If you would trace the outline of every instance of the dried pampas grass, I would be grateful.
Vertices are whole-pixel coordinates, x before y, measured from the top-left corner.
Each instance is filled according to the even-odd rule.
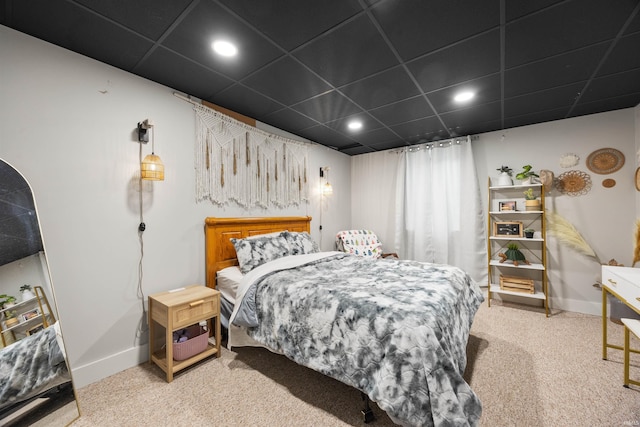
[[[632,263],[632,267],[634,267],[636,263],[636,262],[640,261],[640,219],[639,219],[637,220],[636,221],[635,242],[635,244],[634,255]]]
[[[548,232],[556,237],[560,242],[581,253],[587,256],[592,257],[599,263],[601,263],[595,252],[572,224],[565,218],[554,212],[547,211],[546,218],[547,222]]]

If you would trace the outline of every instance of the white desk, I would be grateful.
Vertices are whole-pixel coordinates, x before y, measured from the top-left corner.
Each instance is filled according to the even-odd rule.
[[[602,359],[607,360],[607,348],[623,350],[623,346],[617,345],[609,344],[607,340],[607,293],[610,293],[637,313],[640,314],[640,268],[636,268],[613,266],[602,266],[602,324],[603,340]],[[630,351],[636,353],[640,353],[640,351],[631,349]]]

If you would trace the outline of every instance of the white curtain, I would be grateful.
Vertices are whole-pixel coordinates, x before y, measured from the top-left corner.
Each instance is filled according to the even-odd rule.
[[[458,266],[467,272],[479,283],[485,283],[487,279],[486,254],[486,239],[483,209],[470,140],[468,138],[439,142],[435,144],[407,149],[400,153],[401,158],[398,164],[395,198],[395,235],[396,250],[403,258]]]

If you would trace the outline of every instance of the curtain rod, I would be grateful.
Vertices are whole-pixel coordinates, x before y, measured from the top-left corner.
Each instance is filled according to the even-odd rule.
[[[199,99],[196,101],[192,99],[191,95],[185,95],[178,92],[173,92],[173,95],[180,99],[181,99],[194,105],[202,105],[202,104]]]

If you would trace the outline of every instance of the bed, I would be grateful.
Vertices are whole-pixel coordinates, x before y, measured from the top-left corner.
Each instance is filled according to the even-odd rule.
[[[14,410],[17,405],[32,398],[71,381],[66,362],[64,348],[58,323],[57,322],[35,334],[31,335],[4,348],[0,352],[0,418],[6,413]]]
[[[483,299],[480,289],[466,273],[456,267],[393,259],[369,259],[338,252],[320,252],[309,241],[310,217],[266,218],[205,218],[207,286],[217,287],[216,278],[229,282],[229,271],[236,271],[235,288],[227,285],[221,289],[229,331],[228,346],[257,345],[284,355],[295,362],[338,380],[359,390],[386,412],[396,424],[407,425],[478,425],[482,409],[479,399],[462,377],[466,364],[466,346],[473,317]]]

